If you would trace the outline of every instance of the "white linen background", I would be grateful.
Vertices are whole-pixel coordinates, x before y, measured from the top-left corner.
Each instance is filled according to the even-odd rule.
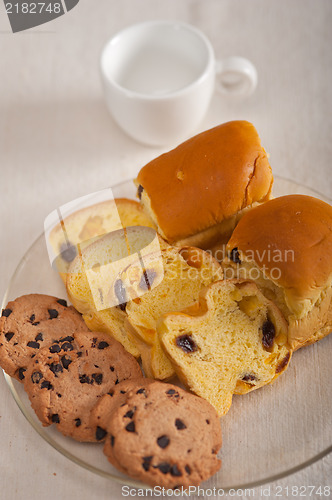
[[[230,119],[248,119],[254,123],[268,152],[274,173],[311,187],[332,198],[331,164],[332,148],[332,2],[327,0],[82,0],[71,12],[44,26],[12,35],[2,1],[0,7],[0,271],[0,294],[1,298],[20,258],[42,230],[44,217],[55,208],[70,200],[135,176],[141,166],[166,149],[145,147],[129,139],[116,125],[107,113],[102,96],[98,65],[101,48],[108,38],[127,25],[150,19],[176,19],[194,24],[210,38],[218,58],[233,55],[248,57],[257,66],[259,81],[256,93],[246,100],[232,101],[216,93],[213,98],[208,112],[196,133]],[[42,500],[51,497],[66,499],[121,498],[121,486],[84,470],[67,460],[43,441],[30,426],[18,409],[1,374],[0,379],[0,499]],[[276,483],[282,485],[331,485],[332,454],[315,464]]]

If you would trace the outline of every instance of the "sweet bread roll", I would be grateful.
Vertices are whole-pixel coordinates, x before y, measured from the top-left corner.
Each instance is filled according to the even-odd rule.
[[[244,216],[237,226],[226,248],[227,255],[223,263],[226,276],[254,280],[266,297],[274,301],[284,315],[289,324],[288,333],[289,342],[293,350],[314,342],[331,333],[332,326],[332,206],[318,199],[302,195],[290,195],[274,199],[263,205],[255,208]]]
[[[119,198],[98,203],[75,212],[64,219],[62,223],[55,226],[50,233],[49,238],[50,243],[54,252],[58,257],[56,261],[56,265],[64,282],[66,281],[66,273],[70,264],[74,259],[78,253],[78,245],[82,245],[86,242],[90,243],[93,238],[100,236],[109,232],[130,226],[142,226],[153,227],[153,223],[149,217],[145,215],[140,204],[136,201],[124,198]]]
[[[233,394],[243,394],[272,382],[276,378],[287,368],[292,353],[287,342],[287,325],[278,308],[261,293],[253,282],[244,282],[233,280],[223,280],[211,284],[201,292],[199,302],[183,311],[178,313],[165,314],[158,322],[157,329],[162,346],[169,357],[181,381],[194,393],[204,398],[212,404],[220,415],[224,415],[230,408]]]
[[[257,132],[253,125],[246,121],[231,121],[195,136],[171,151],[155,159],[141,169],[135,182],[138,188],[138,194],[146,212],[153,221],[162,237],[171,244],[197,246],[204,249],[210,248],[217,242],[228,240],[237,222],[248,209],[270,199],[273,179],[266,152],[262,146]]]

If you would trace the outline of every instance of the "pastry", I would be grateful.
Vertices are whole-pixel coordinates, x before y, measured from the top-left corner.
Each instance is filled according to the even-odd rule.
[[[130,226],[144,226],[153,227],[153,223],[144,213],[139,203],[133,200],[123,198],[119,198],[98,203],[75,212],[68,216],[51,230],[49,237],[50,243],[54,252],[57,257],[55,262],[56,267],[64,281],[66,280],[66,274],[69,266],[81,249],[88,245],[96,238],[113,231]]]
[[[299,195],[288,195],[273,200],[247,213],[236,228],[227,246],[227,256],[223,264],[227,276],[254,280],[263,293],[279,307],[288,323],[288,342],[294,350],[323,338],[332,331],[332,206],[314,197]]]
[[[24,387],[29,397],[33,409],[44,426],[48,426],[55,422],[58,430],[64,435],[71,437],[78,441],[96,442],[104,439],[105,433],[99,427],[95,428],[90,426],[90,413],[100,397],[114,388],[116,384],[129,378],[141,378],[142,374],[137,361],[116,341],[105,334],[97,332],[77,332],[39,351],[28,366],[24,382]]]
[[[66,285],[68,295],[75,308],[83,314],[83,319],[91,330],[102,331],[111,335],[123,345],[127,351],[136,357],[140,356],[135,340],[129,336],[124,324],[126,316],[126,303],[130,298],[134,299],[147,291],[147,287],[139,287],[141,276],[140,274],[137,283],[128,281],[131,273],[126,273],[129,278],[125,282],[123,272],[139,259],[141,274],[149,255],[155,255],[158,262],[160,254],[160,244],[163,244],[153,229],[145,227],[131,227],[124,230],[115,231],[99,239],[84,249],[81,254],[75,258],[68,270]],[[156,286],[163,276],[161,268],[158,277],[154,282]]]
[[[7,374],[21,381],[24,379],[26,368],[32,358],[44,347],[48,347],[55,341],[79,331],[88,330],[80,314],[71,306],[67,306],[66,300],[51,296],[39,294],[22,295],[14,301],[9,302],[3,311],[0,320],[0,364]]]
[[[243,214],[252,207],[261,204],[270,199],[273,180],[271,168],[265,151],[261,144],[257,131],[251,123],[244,121],[232,121],[204,132],[190,139],[171,151],[153,160],[141,169],[135,181],[137,192],[145,211],[157,227],[158,233],[171,244],[197,246],[204,249],[210,248],[221,241],[227,242],[236,224]]]
[[[143,381],[127,392],[125,403],[107,408],[107,403],[104,407],[103,422],[107,432],[104,448],[104,452],[110,462],[121,471],[152,486],[158,485],[167,488],[177,488],[197,485],[211,476],[220,468],[221,462],[216,456],[221,446],[221,431],[218,417],[212,406],[202,399],[183,390],[176,386],[156,381]],[[105,396],[99,404],[110,401],[111,396]]]
[[[157,329],[161,343],[182,382],[193,392],[210,402],[221,416],[230,409],[233,393],[243,394],[273,381],[287,368],[291,355],[291,350],[287,343],[287,325],[282,315],[276,306],[262,295],[254,283],[249,281],[223,280],[212,284],[202,291],[199,302],[182,312],[166,314],[158,322]]]
[[[175,374],[174,369],[161,347],[156,330],[156,324],[159,317],[164,313],[180,310],[197,300],[201,289],[214,281],[222,279],[223,275],[221,267],[211,255],[201,249],[190,247],[178,248],[167,245],[161,251],[164,275],[160,284],[136,300],[128,302],[126,306],[127,319],[125,325],[136,341],[142,360],[143,369],[146,376],[164,380],[169,379]],[[145,275],[151,284],[158,274],[156,262],[151,261],[145,269]]]

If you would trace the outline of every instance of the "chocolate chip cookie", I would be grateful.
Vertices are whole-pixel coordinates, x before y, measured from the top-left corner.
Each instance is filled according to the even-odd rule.
[[[2,312],[0,320],[0,364],[7,374],[23,382],[27,367],[31,359],[44,347],[50,346],[53,342],[71,335],[75,332],[88,330],[80,314],[71,306],[67,306],[66,300],[51,296],[39,294],[32,294],[22,296],[10,302]]]
[[[212,476],[220,467],[221,463],[216,454],[221,446],[221,431],[217,414],[211,405],[204,400],[173,385],[155,381],[135,381],[140,382],[127,392],[125,401],[116,408],[104,396],[105,411],[109,404],[111,409],[107,419],[105,415],[99,420],[107,432],[104,448],[104,452],[110,462],[121,471],[152,486],[158,485],[170,488],[194,486]],[[123,384],[119,384],[116,390],[121,391]]]
[[[88,441],[93,442],[102,441],[105,437],[106,433],[102,428],[90,426],[90,413],[100,397],[113,390],[116,385],[125,379],[142,377],[142,373],[138,364],[134,357],[125,351],[121,344],[106,334],[93,332],[76,332],[72,336],[53,343],[39,352],[28,366],[25,376],[24,387],[29,396],[31,404],[41,422],[45,426],[55,423],[59,431],[66,436],[70,436],[78,441]]]

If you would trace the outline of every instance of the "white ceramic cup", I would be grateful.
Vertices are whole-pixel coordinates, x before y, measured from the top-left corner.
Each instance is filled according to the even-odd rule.
[[[128,27],[109,40],[102,52],[100,64],[107,106],[114,119],[127,134],[139,142],[154,146],[162,146],[178,142],[188,137],[195,129],[204,116],[208,108],[215,85],[216,75],[219,89],[226,94],[248,95],[255,89],[257,82],[257,73],[251,62],[241,57],[231,57],[221,61],[216,61],[213,48],[210,42],[202,32],[193,26],[175,21],[150,21]]]

